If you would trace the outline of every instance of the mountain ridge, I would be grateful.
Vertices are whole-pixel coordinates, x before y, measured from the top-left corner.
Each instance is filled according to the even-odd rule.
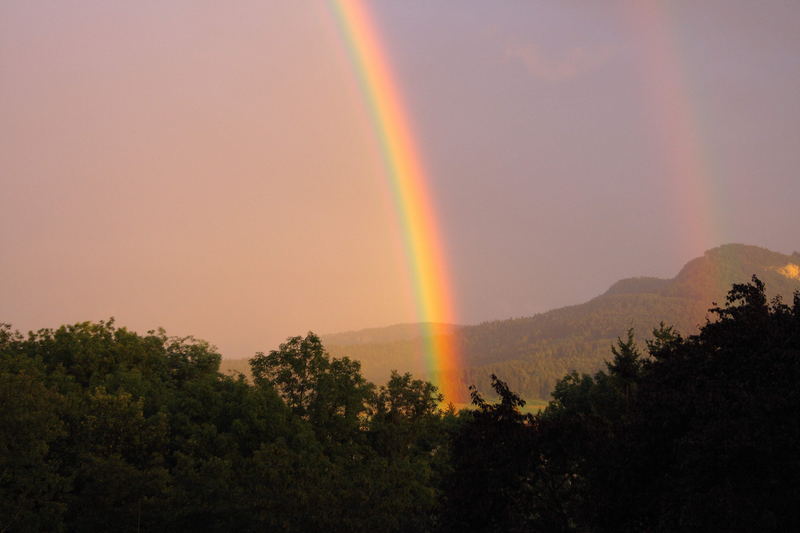
[[[800,252],[788,255],[751,245],[727,244],[706,251],[702,256],[689,260],[673,278],[639,277],[625,278],[614,283],[603,293],[582,303],[561,307],[526,317],[502,319],[471,325],[434,325],[435,335],[448,336],[462,355],[463,369],[460,379],[463,390],[473,384],[483,391],[490,390],[490,375],[495,374],[509,383],[511,388],[529,399],[546,399],[558,380],[570,371],[595,372],[610,358],[610,346],[632,328],[641,343],[662,322],[673,326],[683,335],[693,334],[706,322],[708,309],[723,301],[732,284],[747,282],[754,274],[765,282],[769,298],[779,295],[787,299],[800,289],[800,280],[790,277],[800,260]],[[325,335],[321,338],[331,354],[338,357],[347,356],[361,361],[365,378],[377,383],[385,383],[391,370],[406,371],[427,379],[436,379],[423,357],[428,340],[419,324],[411,323]]]
[[[641,343],[661,321],[674,327],[684,335],[695,333],[706,320],[708,309],[724,299],[732,284],[746,282],[755,274],[765,282],[770,298],[778,294],[790,299],[793,291],[800,290],[800,282],[779,274],[778,269],[792,263],[800,263],[800,253],[786,255],[757,246],[738,244],[727,244],[712,249],[686,263],[673,278],[639,277],[622,279],[612,284],[606,292],[582,303],[562,307],[527,317],[504,319],[453,328],[450,334],[462,354],[465,368],[462,378],[464,388],[474,383],[481,390],[488,390],[489,376],[493,373],[508,381],[512,388],[531,398],[546,398],[558,379],[570,371],[595,372],[610,355],[610,346],[632,327]],[[378,382],[385,380],[389,370],[409,371],[430,378],[435,378],[424,364],[422,339],[355,345],[326,344],[333,355],[347,355],[362,361],[365,376]]]

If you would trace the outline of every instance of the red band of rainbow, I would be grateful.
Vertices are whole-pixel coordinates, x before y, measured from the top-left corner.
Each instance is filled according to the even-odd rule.
[[[677,30],[669,12],[670,3],[659,0],[636,0],[625,10],[642,53],[642,80],[652,134],[662,156],[662,164],[668,173],[667,194],[671,195],[669,202],[673,207],[674,224],[681,240],[677,243],[679,256],[695,256],[720,243],[720,233],[715,215],[713,198],[720,193],[714,189],[714,176],[709,152],[703,142],[701,125],[698,121],[699,114],[692,104],[689,87],[690,77],[686,71],[687,61],[681,57]]]
[[[453,336],[445,331],[437,331],[437,325],[454,323],[455,314],[446,261],[438,224],[427,185],[426,177],[408,120],[408,115],[390,68],[390,64],[378,38],[375,24],[364,2],[360,0],[333,0],[333,5],[370,110],[381,144],[389,182],[404,235],[419,316],[424,329],[426,363],[432,380],[448,400],[456,401],[464,397],[458,377],[461,367]]]

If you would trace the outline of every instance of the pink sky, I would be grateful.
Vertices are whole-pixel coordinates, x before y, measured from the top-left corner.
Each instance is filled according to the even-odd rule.
[[[0,318],[24,329],[111,317],[139,331],[162,326],[173,335],[196,335],[218,345],[227,357],[244,357],[311,329],[322,333],[416,320],[402,243],[372,124],[329,5],[322,1],[214,2],[11,1],[0,3]],[[627,2],[373,2],[424,155],[446,243],[463,323],[528,314],[589,299],[623,276],[672,276],[689,258],[724,242],[754,243],[787,253],[797,249],[800,146],[800,6],[787,2],[672,2],[657,16],[675,72],[649,46]],[[664,146],[670,108],[647,87],[660,77],[684,98],[680,112],[702,158],[703,173],[682,176]],[[680,194],[700,190],[694,203],[681,201]]]

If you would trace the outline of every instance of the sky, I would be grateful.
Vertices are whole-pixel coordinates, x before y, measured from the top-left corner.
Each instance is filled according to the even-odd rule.
[[[139,332],[163,326],[170,335],[193,335],[217,345],[225,357],[247,357],[309,330],[326,333],[416,321],[417,315],[402,232],[374,123],[332,4],[324,1],[142,1],[138,2],[7,0],[0,7],[0,319],[23,331],[109,317]],[[786,253],[799,250],[800,132],[800,3],[789,1],[580,2],[375,0],[368,3],[419,150],[443,243],[459,324],[523,316],[592,299],[620,278],[634,276],[673,277],[685,262],[720,244],[739,241]]]

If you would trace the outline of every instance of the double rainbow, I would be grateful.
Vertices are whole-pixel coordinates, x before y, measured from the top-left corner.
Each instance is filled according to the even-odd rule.
[[[378,38],[375,24],[364,2],[360,0],[334,0],[332,3],[371,111],[371,115],[380,140],[392,194],[403,231],[419,316],[423,329],[425,359],[431,378],[448,401],[463,400],[464,393],[458,379],[461,367],[453,336],[440,328],[441,324],[454,323],[454,306],[443,245],[419,151],[415,145],[407,112],[390,68],[390,64]]]

